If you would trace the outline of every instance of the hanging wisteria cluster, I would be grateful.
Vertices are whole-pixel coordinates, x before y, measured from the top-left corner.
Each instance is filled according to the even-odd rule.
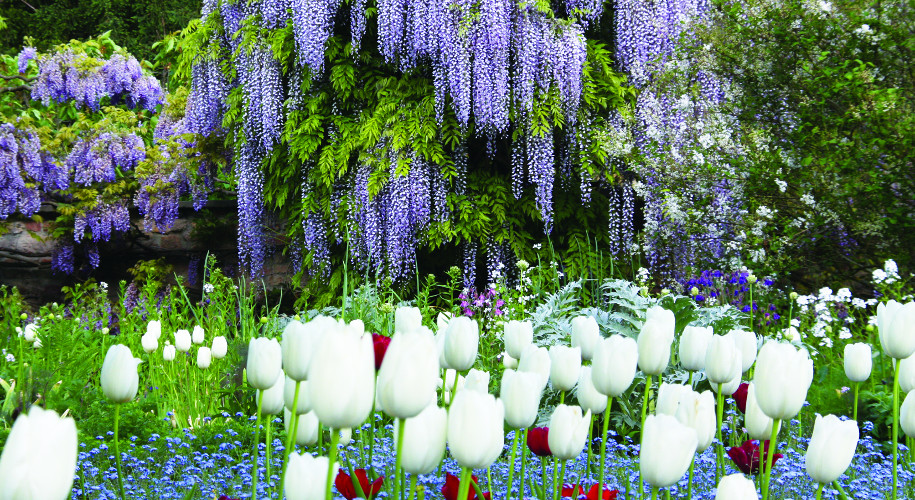
[[[134,169],[139,162],[145,159],[146,154],[144,141],[133,132],[120,134],[105,132],[86,139],[79,140],[74,146],[66,160],[66,166],[74,175],[74,182],[86,186],[96,183],[105,182],[114,182],[116,178],[116,168],[126,171]]]
[[[108,60],[100,60],[72,50],[66,50],[38,57],[38,75],[32,87],[32,99],[41,100],[46,106],[53,102],[61,103],[71,100],[78,105],[98,112],[103,98],[109,97],[113,106],[122,102],[131,108],[143,108],[153,112],[163,101],[164,94],[160,84],[156,78],[150,75],[144,75],[137,60],[133,56],[125,57],[117,53]],[[23,62],[35,57],[33,48],[27,47],[19,54],[20,72],[25,69]]]
[[[40,206],[40,196],[35,182],[26,182],[25,174],[33,180],[41,180],[43,172],[43,160],[40,153],[40,143],[38,139],[32,132],[18,130],[13,124],[4,123],[0,125],[0,219],[5,219],[11,214],[18,211],[27,217],[34,214]]]
[[[106,241],[110,240],[113,231],[125,232],[129,230],[130,222],[129,211],[125,202],[121,201],[106,203],[99,197],[96,201],[95,207],[75,216],[74,225],[74,241],[80,242],[88,228],[93,242]]]

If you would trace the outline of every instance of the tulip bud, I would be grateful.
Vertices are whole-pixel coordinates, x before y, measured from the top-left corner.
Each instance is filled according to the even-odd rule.
[[[524,349],[533,342],[533,324],[529,321],[522,321],[512,320],[505,323],[503,330],[503,339],[506,351],[512,358],[520,358]]]
[[[299,415],[296,427],[296,444],[303,446],[311,446],[317,443],[319,423],[316,414],[312,411]],[[284,422],[287,432],[291,432],[291,413],[288,409],[284,409]]]
[[[548,350],[543,347],[539,347],[534,344],[530,344],[525,348],[519,361],[518,371],[537,373],[540,377],[541,386],[545,387],[546,383],[549,379],[551,368],[551,362]]]
[[[714,387],[718,384],[722,384],[730,382],[741,375],[742,357],[732,337],[713,335],[710,340],[706,355],[705,370],[710,383]]]
[[[672,311],[669,316],[664,314],[662,319],[650,319],[645,322],[638,337],[638,366],[646,375],[659,375],[665,371],[669,362],[671,346],[674,336],[674,324]]]
[[[691,287],[689,292],[691,296],[695,296],[699,294],[699,290],[697,287],[693,286],[694,287]]]
[[[192,332],[192,336],[191,336],[193,344],[199,345],[204,343],[205,338],[205,334],[203,329],[200,325],[195,325]]]
[[[189,352],[192,342],[191,336],[189,331],[184,329],[179,329],[174,333],[175,339],[175,345],[178,351],[183,352]]]
[[[854,420],[847,420],[843,421],[834,415],[828,415],[824,417],[817,415],[814,427],[805,458],[805,466],[807,473],[816,483],[829,484],[838,479],[849,466],[854,455],[859,437],[859,432],[857,424]]]
[[[571,324],[571,346],[581,348],[581,355],[583,360],[592,360],[596,346],[601,339],[599,328],[595,318],[591,316],[579,316],[572,319]]]
[[[77,430],[73,419],[68,417],[60,418],[56,412],[33,405],[28,412],[19,415],[11,429],[0,457],[0,499],[24,499],[63,500],[69,498],[76,468],[77,458]]]
[[[506,370],[503,374],[500,391],[500,398],[503,402],[505,409],[505,420],[509,428],[521,429],[530,427],[536,420],[543,388],[540,384],[539,374],[527,372],[517,372],[513,370]]]
[[[23,335],[24,339],[28,342],[35,342],[36,336],[38,330],[38,326],[34,323],[31,323],[26,325],[23,331]]]
[[[638,346],[635,340],[619,335],[613,335],[602,340],[597,345],[592,363],[592,381],[596,390],[606,396],[619,397],[630,387],[634,378],[638,359]]]
[[[103,335],[107,335],[110,333],[110,329],[107,327],[103,327],[101,331],[101,332]]]
[[[580,407],[561,404],[556,407],[551,417],[548,438],[549,447],[553,455],[560,460],[570,460],[580,455],[587,441],[591,414],[587,412],[583,415]]]
[[[519,360],[511,356],[506,352],[502,353],[503,364],[504,368],[513,370],[518,368]]]
[[[755,484],[752,480],[739,473],[735,473],[722,478],[718,485],[716,493],[715,500],[758,500]]]
[[[491,466],[502,452],[504,445],[503,423],[504,417],[504,407],[502,402],[491,395],[475,391],[464,390],[457,393],[450,407],[447,428],[447,443],[453,457],[461,466],[473,469],[482,469]]]
[[[151,320],[147,325],[146,334],[153,335],[157,340],[161,335],[161,322],[158,320]]]
[[[283,368],[287,375],[294,380],[301,381],[306,378],[313,350],[318,337],[317,331],[314,326],[305,324],[293,320],[284,327],[282,338],[282,362]]]
[[[679,352],[680,364],[684,369],[692,371],[699,371],[705,369],[705,362],[706,354],[713,332],[711,327],[690,326],[685,327],[679,343]]]
[[[284,407],[284,397],[285,377],[280,374],[272,385],[267,390],[261,391],[257,391],[257,396],[261,402],[262,408],[262,414],[273,415],[277,415],[281,413]]]
[[[789,293],[789,299],[793,301],[797,300],[798,296],[798,293],[793,291]]]
[[[899,385],[900,389],[903,393],[907,393],[915,389],[915,353],[913,355],[907,358],[897,361],[897,368],[899,372]]]
[[[658,390],[656,409],[656,414],[664,414],[672,416],[676,416],[680,404],[687,396],[693,392],[691,388],[685,385],[679,384],[674,384],[662,383]]]
[[[753,275],[755,274],[750,274],[747,278],[747,282],[751,284],[755,284],[758,280],[757,276]]]
[[[844,349],[844,367],[847,378],[854,382],[861,382],[865,381],[869,378],[872,368],[872,357],[870,344],[864,343],[855,343],[853,344],[847,344]]]
[[[151,353],[156,351],[158,347],[158,341],[156,336],[146,333],[141,338],[141,343],[143,350],[147,353]]]
[[[427,474],[433,471],[441,462],[444,455],[447,432],[447,411],[433,403],[427,407],[415,417],[406,419],[404,423],[404,437],[401,454],[403,470],[411,474]],[[395,447],[398,440],[395,432]]]
[[[249,342],[248,355],[246,367],[248,384],[259,390],[266,390],[272,387],[281,372],[282,364],[282,356],[280,344],[276,339],[269,339],[264,337],[252,338]]]
[[[645,421],[639,462],[641,477],[653,487],[666,488],[671,486],[681,479],[692,461],[698,445],[698,438],[695,430],[679,422],[676,418],[666,415],[648,415]]]
[[[471,369],[467,375],[462,386],[466,390],[470,390],[484,393],[488,393],[489,388],[490,376],[489,372],[475,369]]]
[[[210,348],[205,346],[201,346],[197,352],[197,364],[198,368],[202,369],[206,369],[210,367],[211,361],[211,353]]]
[[[165,345],[163,352],[163,359],[166,361],[173,361],[176,357],[176,351],[175,346],[171,345]]]
[[[476,360],[479,340],[479,332],[477,323],[464,315],[451,320],[445,332],[444,345],[444,355],[449,367],[461,371],[469,370]]]
[[[348,325],[339,324],[336,331],[323,335],[314,352],[308,371],[308,388],[311,403],[321,422],[334,429],[359,427],[369,414],[374,400],[374,383],[375,377],[374,354],[371,336],[361,334],[362,326],[354,322]]]
[[[715,399],[711,391],[700,393],[690,390],[681,400],[676,415],[677,420],[694,430],[697,435],[697,452],[701,453],[710,446],[716,431]]]
[[[127,403],[137,395],[139,379],[137,367],[142,361],[133,357],[129,347],[120,344],[109,347],[101,371],[101,384],[104,394],[115,403]]]
[[[388,348],[377,377],[378,400],[383,411],[394,418],[403,419],[414,417],[435,401],[439,369],[435,341],[430,330],[418,323],[401,325],[406,329],[397,330]],[[403,307],[397,311],[408,309]]]
[[[754,376],[757,402],[764,413],[773,419],[786,420],[796,416],[804,402],[813,377],[813,364],[805,350],[796,350],[792,345],[769,340],[760,351]]]
[[[418,307],[397,307],[394,312],[394,332],[409,332],[422,326],[422,314]]]
[[[909,302],[904,305],[892,300],[886,303],[878,304],[877,313],[878,332],[881,345],[885,354],[896,359],[905,359],[915,353],[915,318],[915,302]]]
[[[745,425],[750,438],[764,441],[770,438],[774,421],[766,415],[759,406],[756,397],[756,390],[755,385],[751,382],[748,387],[745,410]]]
[[[307,387],[308,381],[301,381],[299,384],[299,393],[297,405],[297,413],[300,415],[307,413],[312,410]],[[284,404],[287,409],[291,411],[294,405],[296,381],[286,375],[284,387]]]
[[[915,395],[915,391],[910,391],[906,396],[900,408],[900,426],[905,434],[910,437],[915,437]]]
[[[752,331],[736,330],[732,330],[726,335],[731,338],[741,355],[741,361],[742,365],[741,372],[744,373],[748,371],[755,361],[757,352],[757,337]]]
[[[550,362],[550,380],[555,390],[567,391],[572,389],[577,381],[581,367],[581,349],[578,347],[569,347],[561,345],[555,345],[549,348]]]
[[[328,476],[329,462],[328,457],[322,456],[316,458],[308,453],[300,454],[292,452],[289,457],[284,490],[286,497],[292,500],[322,500],[325,495],[325,483]],[[336,477],[340,466],[335,462],[329,475]]]
[[[592,379],[592,366],[582,366],[576,390],[576,395],[580,405],[584,411],[589,411],[593,414],[600,414],[606,409],[607,401],[607,397],[599,392],[594,386]]]
[[[20,314],[20,320],[24,320],[28,319],[28,317],[27,313],[24,313],[24,312]]]
[[[218,336],[213,339],[212,343],[211,352],[213,358],[217,359],[221,359],[225,357],[227,353],[227,342],[225,336]]]

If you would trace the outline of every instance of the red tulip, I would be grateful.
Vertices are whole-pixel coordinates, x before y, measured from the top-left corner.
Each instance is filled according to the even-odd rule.
[[[527,444],[529,448],[535,455],[543,457],[552,455],[548,442],[548,436],[549,428],[545,427],[541,427],[537,428],[532,428],[527,431]]]
[[[368,477],[365,469],[356,469],[354,473],[364,494],[370,499],[379,493],[384,483],[384,476],[377,478],[370,486]],[[352,482],[351,476],[341,470],[336,477],[335,481],[335,485],[338,491],[348,500],[354,500],[358,496],[356,491]]]
[[[380,369],[385,354],[391,341],[391,337],[384,336],[376,333],[372,333],[373,345],[374,351],[375,367],[376,371]]]
[[[737,407],[741,413],[745,413],[746,409],[746,401],[748,393],[749,385],[748,383],[741,383],[736,391],[734,392],[732,396],[735,400]]]
[[[442,488],[441,492],[446,500],[457,500],[460,483],[460,479],[456,476],[446,472],[446,479],[445,484]],[[476,492],[473,483],[478,484],[478,478],[474,475],[472,475],[472,483],[469,488],[467,496],[467,500],[474,500],[476,497]],[[485,500],[491,500],[491,492],[484,492],[483,495]]]
[[[598,484],[594,484],[590,489],[586,495],[582,486],[578,485],[569,485],[567,484],[563,486],[561,496],[566,497],[579,498],[583,496],[587,498],[587,500],[598,500]],[[604,489],[603,494],[603,500],[615,500],[619,492],[618,490],[614,490]]]
[[[739,447],[733,447],[728,450],[728,454],[739,470],[746,474],[754,475],[760,472],[761,464],[760,447],[754,440],[747,440]],[[779,458],[784,456],[776,452],[773,456],[773,466]],[[768,453],[769,441],[764,442],[763,453]]]

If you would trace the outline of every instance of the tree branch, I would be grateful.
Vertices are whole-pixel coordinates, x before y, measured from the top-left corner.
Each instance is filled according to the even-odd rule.
[[[12,92],[25,91],[31,91],[31,86],[27,85],[17,85],[19,86],[7,87],[0,87],[0,93]]]
[[[36,77],[26,77],[15,75],[4,75],[0,74],[0,79],[8,81],[17,80],[21,80],[27,83],[34,81],[38,78]]]

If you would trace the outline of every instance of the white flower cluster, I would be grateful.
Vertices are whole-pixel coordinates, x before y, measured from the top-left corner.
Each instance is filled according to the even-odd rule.
[[[885,261],[883,269],[875,269],[872,274],[872,279],[875,284],[892,284],[899,280],[900,278],[897,265],[893,259]]]

